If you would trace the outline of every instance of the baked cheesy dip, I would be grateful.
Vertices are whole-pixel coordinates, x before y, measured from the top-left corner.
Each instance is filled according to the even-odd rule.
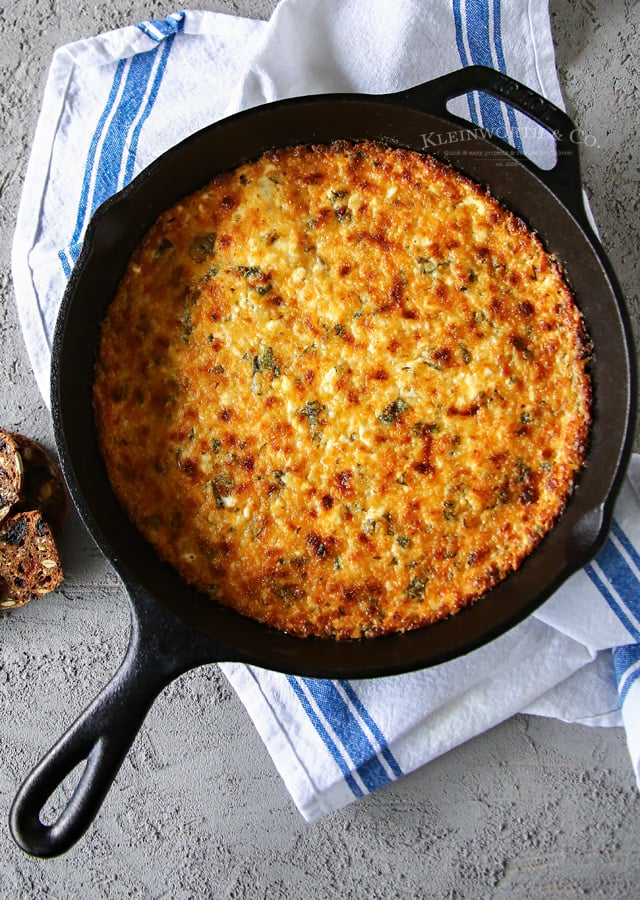
[[[94,390],[97,429],[109,479],[126,512],[148,541],[191,584],[239,612],[296,635],[359,638],[418,628],[462,609],[519,566],[559,518],[584,460],[590,422],[589,352],[581,315],[558,265],[527,226],[478,185],[430,156],[373,142],[341,143],[276,150],[217,178],[161,215],[133,254],[102,327]]]

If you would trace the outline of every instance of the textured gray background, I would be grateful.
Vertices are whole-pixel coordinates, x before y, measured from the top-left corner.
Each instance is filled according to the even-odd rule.
[[[128,613],[123,591],[75,519],[70,522],[61,548],[68,576],[60,592],[0,619],[0,897],[237,897],[547,897],[588,895],[632,899],[640,893],[640,803],[621,730],[596,730],[519,716],[386,789],[312,826],[303,824],[242,707],[214,666],[189,673],[165,691],[154,707],[96,822],[83,841],[64,858],[44,862],[30,859],[15,848],[4,825],[11,800],[25,773],[97,692],[119,662],[127,641]],[[602,236],[633,312],[635,329],[640,323],[638,243],[639,189],[638,111],[640,6],[631,0],[550,0],[558,63],[569,112],[599,145],[583,153],[584,176]],[[118,0],[110,5],[64,0],[14,0],[0,11],[0,119],[4,136],[0,151],[0,423],[52,444],[50,421],[31,374],[15,312],[9,262],[15,216],[48,65],[55,46],[104,30],[173,12],[174,4]],[[199,7],[266,18],[275,4],[268,0],[229,0]]]

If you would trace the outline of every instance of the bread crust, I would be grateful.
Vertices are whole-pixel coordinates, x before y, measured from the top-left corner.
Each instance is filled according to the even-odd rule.
[[[0,428],[0,522],[6,517],[13,506],[19,499],[23,483],[23,463],[14,437]]]
[[[524,223],[471,180],[430,156],[369,141],[279,149],[218,178],[162,215],[134,253],[103,325],[94,389],[94,403],[100,444],[113,490],[141,532],[186,580],[219,602],[285,631],[301,635],[359,638],[423,627],[473,602],[522,563],[561,515],[585,459],[591,420],[589,345],[580,312],[559,264]]]
[[[6,610],[24,605],[34,599],[55,589],[63,579],[62,569],[51,530],[39,511],[30,511],[12,515],[5,519],[0,528],[0,610]]]
[[[12,512],[22,512],[39,509],[56,537],[61,533],[69,513],[69,506],[66,491],[59,466],[51,458],[46,450],[37,441],[17,433],[12,436],[22,460],[23,470],[23,481],[17,502],[13,505]]]

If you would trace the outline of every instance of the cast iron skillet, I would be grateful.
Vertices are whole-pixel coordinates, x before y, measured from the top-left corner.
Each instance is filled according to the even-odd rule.
[[[57,446],[70,493],[93,538],[118,572],[130,597],[132,628],[129,649],[120,668],[102,692],[30,774],[16,796],[9,819],[13,838],[28,853],[48,857],[65,851],[79,839],[94,818],[152,702],[164,686],[191,667],[216,661],[241,661],[279,671],[312,677],[357,678],[394,674],[437,664],[480,646],[514,626],[546,599],[566,578],[593,557],[606,537],[612,509],[629,454],[635,407],[635,381],[628,318],[616,279],[585,215],[573,123],[564,113],[524,86],[491,69],[470,67],[406,91],[384,96],[340,94],[298,98],[265,105],[237,115],[202,130],[159,158],[122,192],[105,203],[94,215],[60,309],[53,348],[52,405]],[[437,142],[437,154],[479,182],[488,185],[494,195],[531,225],[562,262],[596,346],[593,367],[594,425],[587,466],[560,522],[523,566],[474,605],[454,617],[418,631],[368,640],[338,642],[290,637],[216,605],[189,586],[159,558],[130,523],[110,489],[96,443],[91,396],[99,326],[132,251],[159,214],[183,196],[207,183],[215,174],[261,155],[266,149],[304,142],[328,142],[340,138],[371,138],[418,149]],[[489,139],[446,110],[447,100],[480,88],[524,112],[555,136],[558,164],[544,172],[496,138]],[[85,761],[83,773],[65,809],[51,826],[39,819],[46,800],[78,763]]]

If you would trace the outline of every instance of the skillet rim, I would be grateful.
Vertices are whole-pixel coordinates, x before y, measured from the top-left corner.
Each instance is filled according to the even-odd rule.
[[[606,539],[615,502],[630,455],[635,415],[636,381],[629,318],[620,289],[610,264],[598,239],[585,225],[584,217],[569,208],[545,182],[536,166],[497,137],[484,137],[483,141],[525,167],[570,217],[602,269],[610,288],[610,296],[619,318],[624,339],[628,399],[621,446],[616,446],[617,460],[614,474],[603,500],[592,509],[596,518],[586,528],[586,536],[577,535],[577,548],[555,577],[547,580],[546,586],[497,621],[441,650],[432,650],[426,658],[418,654],[405,655],[408,645],[416,643],[415,635],[448,627],[475,609],[509,580],[510,576],[473,604],[452,617],[419,630],[356,641],[331,641],[319,638],[300,638],[277,631],[226,608],[216,607],[222,618],[232,620],[223,640],[185,615],[179,614],[155,594],[151,599],[212,639],[212,658],[220,660],[241,660],[292,674],[320,677],[375,677],[429,667],[472,651],[505,633],[531,614],[568,578],[596,554]],[[277,108],[333,103],[360,103],[403,107],[424,115],[424,110],[411,105],[411,94],[429,87],[434,81],[408,91],[387,95],[349,94],[324,94],[283,100],[246,110],[204,128],[163,153],[121,191],[111,197],[95,211],[86,232],[81,253],[71,275],[58,313],[52,351],[52,408],[55,436],[62,467],[72,498],[89,533],[122,579],[135,607],[141,601],[141,594],[152,595],[129,565],[119,557],[103,531],[100,515],[96,516],[87,501],[68,446],[61,395],[61,362],[65,349],[65,330],[72,312],[79,281],[95,255],[100,253],[95,244],[100,225],[113,209],[125,204],[175,156],[206,133],[219,131],[243,119],[250,121]],[[246,651],[246,642],[239,648],[225,638],[239,619],[252,644],[257,640],[258,650]],[[365,664],[344,662],[343,657],[358,656],[346,648],[373,646],[381,650],[397,643],[397,648],[381,654],[365,651],[364,656],[374,657]],[[439,118],[450,127],[469,129],[470,123],[451,115],[425,111],[428,116]],[[321,645],[323,657],[329,644],[338,649],[336,660],[329,666],[315,662],[316,651]],[[274,646],[283,643],[297,647],[306,661],[293,660],[287,648],[274,658]],[[543,541],[517,571],[535,560]],[[347,139],[340,133],[335,139]]]

